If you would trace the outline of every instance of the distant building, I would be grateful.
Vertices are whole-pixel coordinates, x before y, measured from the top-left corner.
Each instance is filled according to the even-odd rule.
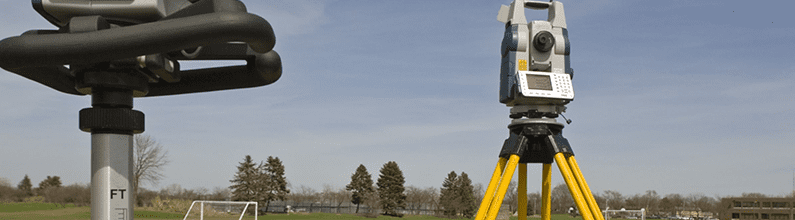
[[[683,208],[683,210],[677,211],[675,212],[675,216],[685,217],[689,218],[698,219],[709,219],[714,217],[714,214],[711,212],[702,211],[698,210],[684,210],[687,208]]]
[[[728,204],[727,209],[721,214],[720,219],[723,220],[795,220],[793,217],[795,204],[795,199],[791,198],[723,198],[721,204]]]

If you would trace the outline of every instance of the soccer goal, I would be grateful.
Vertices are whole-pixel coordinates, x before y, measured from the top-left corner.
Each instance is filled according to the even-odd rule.
[[[630,219],[638,219],[637,213],[638,214],[640,214],[640,218],[641,220],[645,220],[645,210],[646,209],[642,208],[639,210],[627,210],[623,208],[619,210],[610,210],[609,207],[603,211],[605,219],[605,220],[609,220],[611,214],[618,214],[616,213],[624,214],[628,214],[632,215],[625,218]]]
[[[213,217],[214,220],[222,217],[226,217],[232,219],[231,217],[237,217],[237,213],[240,213],[238,220],[242,220],[246,212],[253,203],[254,215],[254,219],[257,220],[258,204],[257,202],[222,201],[206,201],[196,200],[198,201],[193,201],[183,220],[192,219],[204,220],[204,216]],[[194,206],[198,203],[199,205],[199,211],[193,210]]]

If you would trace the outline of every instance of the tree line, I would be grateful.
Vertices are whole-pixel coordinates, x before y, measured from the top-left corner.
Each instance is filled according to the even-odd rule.
[[[48,176],[38,184],[38,187],[34,187],[28,175],[25,176],[14,189],[8,181],[0,179],[0,201],[28,202],[47,202],[59,204],[63,206],[66,204],[73,204],[79,206],[85,206],[90,204],[90,184],[74,184],[63,187],[59,176]],[[136,202],[140,207],[152,199],[159,193],[138,187],[144,183],[155,185],[164,177],[162,170],[167,163],[168,165],[167,152],[160,144],[148,135],[135,135],[133,143],[133,173],[132,180],[133,184],[132,188],[136,193]]]
[[[339,189],[326,185],[319,192],[307,186],[289,187],[280,158],[271,156],[257,164],[248,154],[238,166],[230,187],[216,187],[212,190],[205,188],[185,189],[174,183],[156,192],[139,186],[145,184],[155,185],[165,176],[161,173],[164,166],[168,164],[167,153],[158,142],[146,135],[135,135],[134,140],[134,160],[133,187],[136,192],[135,202],[137,206],[151,206],[154,199],[216,200],[256,201],[268,208],[273,201],[278,201],[282,204],[323,204],[327,207],[335,207],[338,213],[344,203],[356,205],[355,213],[359,213],[361,207],[366,207],[366,214],[373,215],[380,214],[398,216],[405,214],[429,214],[454,218],[470,218],[475,215],[484,193],[483,184],[473,184],[465,172],[450,172],[442,179],[440,188],[428,187],[404,186],[405,182],[402,171],[394,160],[382,165],[376,182],[361,163],[352,174],[350,183]],[[720,213],[727,204],[721,204],[721,196],[710,197],[699,193],[685,195],[674,193],[663,196],[652,190],[632,195],[624,195],[614,190],[608,190],[593,195],[601,208],[637,210],[643,208],[649,215],[666,216],[675,215],[679,212],[699,210],[703,212]],[[63,206],[70,203],[81,206],[90,204],[90,184],[74,184],[63,187],[59,176],[48,176],[35,187],[27,175],[14,187],[9,180],[0,177],[0,201],[29,202],[51,202]],[[563,213],[574,205],[566,185],[562,183],[553,188],[551,210],[555,213]],[[516,182],[511,182],[502,207],[512,213],[516,212],[518,197],[516,190]],[[528,214],[536,214],[542,209],[540,192],[528,193]],[[769,197],[759,193],[743,193],[740,197]],[[785,196],[795,198],[795,194]]]
[[[638,193],[630,195],[624,195],[617,191],[611,190],[606,190],[600,193],[594,193],[594,198],[596,202],[602,210],[608,209],[615,210],[625,209],[630,210],[636,210],[645,209],[648,216],[666,217],[669,216],[682,216],[683,211],[687,217],[702,218],[704,213],[710,213],[714,216],[719,216],[732,204],[724,204],[723,198],[733,197],[748,198],[772,198],[774,197],[795,199],[795,191],[791,194],[778,196],[767,195],[759,193],[743,193],[739,196],[707,196],[702,193],[693,193],[684,195],[677,193],[673,193],[665,195],[660,195],[654,190],[648,190],[643,193]],[[553,188],[551,192],[551,209],[553,213],[564,213],[571,207],[576,208],[575,204],[569,193],[568,186],[564,183],[560,183]],[[528,214],[536,214],[540,213],[541,208],[541,196],[539,192],[528,193]],[[509,209],[512,213],[516,211],[517,198],[514,181],[509,188],[504,205],[509,205]]]
[[[378,178],[384,183],[380,186],[374,182],[364,166],[360,165],[351,177],[351,183],[342,188],[335,188],[327,184],[319,191],[304,185],[294,187],[280,199],[283,204],[300,204],[313,203],[336,208],[328,212],[339,212],[344,203],[356,205],[355,213],[359,213],[359,206],[368,207],[368,214],[387,214],[396,215],[405,214],[442,216],[452,218],[468,218],[475,214],[477,206],[483,195],[483,187],[479,184],[472,184],[465,172],[451,172],[441,182],[441,187],[427,187],[405,186],[400,196],[386,194],[399,192],[398,187],[386,188],[387,179],[398,180],[392,183],[401,186],[402,172],[397,172],[397,163],[391,162],[389,168],[385,165],[382,169],[395,169],[394,171],[384,172]],[[661,196],[654,190],[648,190],[643,193],[624,195],[617,191],[607,190],[600,193],[595,193],[594,197],[601,208],[637,210],[643,208],[649,216],[673,216],[682,211],[693,211],[710,212],[717,215],[732,204],[723,204],[719,196],[710,197],[700,193],[686,194],[673,193]],[[60,206],[68,204],[83,205],[90,205],[90,188],[88,184],[75,184],[64,186],[58,176],[49,176],[35,185],[27,175],[14,186],[8,179],[0,178],[0,201],[9,202],[50,202]],[[189,189],[185,189],[177,184],[171,184],[157,191],[141,188],[138,197],[140,202],[139,206],[151,206],[154,198],[194,200],[227,200],[233,197],[232,189],[224,187]],[[574,203],[565,184],[559,184],[552,189],[552,213],[564,213],[569,207],[573,207]],[[515,181],[509,187],[502,209],[513,213],[517,211],[517,197]],[[538,214],[541,209],[541,197],[539,192],[528,193],[528,214]],[[794,195],[773,196],[756,193],[743,193],[737,197],[752,198],[781,197],[795,199]],[[701,217],[698,212],[694,212],[692,217]],[[389,173],[395,177],[383,176]],[[379,196],[381,191],[386,196]],[[270,161],[276,161],[274,156]]]
[[[63,186],[59,176],[48,176],[35,187],[29,177],[26,174],[23,179],[14,187],[8,180],[0,179],[0,201],[27,202],[37,202],[41,203],[46,202],[54,203],[63,207],[67,204],[84,205],[88,205],[90,201],[90,191],[88,185],[78,184]]]
[[[390,161],[385,164],[380,171],[381,172],[377,181],[374,186],[370,175],[362,164],[352,176],[351,183],[346,186],[346,193],[336,192],[323,192],[336,201],[345,201],[349,195],[352,203],[357,205],[357,213],[359,205],[364,204],[369,207],[379,207],[384,215],[401,216],[396,210],[405,208],[407,195],[404,193],[405,189],[403,185],[405,181],[403,174],[396,162]],[[246,155],[243,162],[236,166],[238,170],[232,180],[230,180],[233,200],[240,201],[255,201],[269,207],[271,201],[285,201],[290,191],[287,187],[287,183],[282,162],[276,157],[269,156],[266,162],[254,163],[250,155]],[[304,190],[296,196],[290,196],[290,199],[301,201],[311,199],[313,195],[306,195],[310,190]]]
[[[281,194],[278,199],[268,200],[249,200],[267,203],[276,200],[283,201],[279,204],[318,204],[325,207],[330,207],[331,212],[340,212],[344,204],[356,205],[354,213],[360,213],[360,207],[367,207],[365,214],[378,214],[398,216],[405,214],[427,214],[455,218],[470,218],[474,216],[485,192],[483,185],[473,183],[465,172],[450,172],[441,182],[441,188],[431,187],[424,188],[413,186],[404,186],[405,182],[402,172],[395,161],[390,161],[382,166],[376,182],[365,166],[360,164],[352,174],[350,183],[343,188],[335,188],[325,184],[321,192],[303,185],[301,185]],[[649,216],[669,216],[680,215],[682,211],[696,211],[693,217],[701,217],[701,213],[710,212],[717,215],[726,207],[719,196],[711,197],[698,193],[684,195],[676,193],[661,196],[654,190],[648,190],[644,193],[625,195],[613,190],[607,190],[601,193],[597,192],[593,195],[600,208],[638,210],[644,208]],[[576,208],[565,183],[560,183],[551,190],[552,203],[550,208],[553,213],[566,213],[570,207]],[[501,209],[513,213],[517,212],[518,195],[515,182],[511,182]],[[528,196],[528,215],[539,214],[542,208],[540,192],[530,192]],[[255,167],[248,155],[235,176],[243,176],[245,170]],[[740,197],[768,197],[759,193],[743,193]],[[286,181],[280,172],[280,189],[286,189]],[[275,186],[264,186],[258,188],[271,189]],[[283,166],[279,163],[276,167],[283,171]],[[273,178],[273,175],[264,175],[264,178]],[[239,196],[236,199],[249,201]],[[233,186],[233,188],[246,189],[239,186]],[[263,179],[261,183],[269,183]],[[261,198],[274,198],[266,196]]]
[[[48,176],[35,187],[28,175],[26,175],[18,184],[14,185],[7,178],[0,178],[0,203],[5,202],[19,202],[52,203],[64,207],[68,204],[72,204],[76,206],[85,206],[90,205],[90,184],[79,184],[63,185],[60,180],[60,176]],[[205,188],[191,189],[185,189],[177,184],[171,184],[159,190],[151,190],[144,188],[140,188],[137,197],[136,195],[137,206],[152,206],[151,201],[158,197],[164,199],[205,200],[227,200],[232,191],[225,187],[216,187],[211,190]]]
[[[318,192],[308,187],[302,185],[292,193],[288,188],[283,163],[276,157],[269,156],[266,162],[254,163],[250,155],[246,155],[243,161],[237,167],[237,172],[231,181],[232,198],[236,201],[256,201],[269,207],[271,201],[280,201],[291,200],[294,204],[313,203],[336,205],[338,213],[342,204],[346,202],[356,205],[355,213],[359,213],[361,205],[367,206],[367,214],[372,215],[380,214],[394,216],[401,216],[405,213],[417,213],[421,210],[428,210],[432,209],[446,216],[471,218],[475,213],[477,198],[475,188],[467,174],[463,172],[459,175],[453,171],[443,180],[442,188],[438,191],[434,188],[422,189],[414,186],[404,187],[405,179],[396,161],[390,161],[383,165],[375,183],[364,165],[360,164],[352,175],[350,183],[343,189],[336,190],[329,186],[325,186],[322,192]]]

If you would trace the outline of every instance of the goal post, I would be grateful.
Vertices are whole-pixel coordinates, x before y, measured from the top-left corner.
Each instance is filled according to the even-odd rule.
[[[241,205],[245,205],[242,210],[240,215],[239,220],[243,220],[242,219],[250,205],[253,204],[254,212],[254,219],[257,220],[258,212],[258,203],[250,201],[246,202],[238,201],[209,201],[197,200],[193,201],[190,207],[182,220],[186,220],[190,214],[192,209],[195,205],[195,204],[199,203],[199,212],[200,220],[204,219],[205,204],[225,204],[230,205],[234,204]],[[227,208],[227,212],[229,211]]]
[[[614,213],[612,214],[619,213],[631,213],[635,214],[636,213],[640,213],[641,217],[641,220],[645,220],[646,213],[644,208],[642,208],[639,210],[627,210],[623,208],[619,210],[610,210],[608,206],[603,212],[604,214],[605,220],[610,220],[610,215],[608,214]]]

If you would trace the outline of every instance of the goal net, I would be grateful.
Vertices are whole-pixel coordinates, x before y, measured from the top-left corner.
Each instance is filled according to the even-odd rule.
[[[636,219],[645,220],[646,213],[644,207],[639,210],[627,210],[623,208],[619,210],[610,210],[609,207],[603,211],[605,219],[606,220],[610,220],[612,214],[613,215],[618,215],[617,217],[621,218],[630,219]]]
[[[223,201],[202,201],[198,200],[193,202],[182,220],[192,219],[190,220],[219,219],[227,219],[231,220],[233,219],[242,220],[248,211],[249,215],[245,218],[257,220],[258,202]]]

